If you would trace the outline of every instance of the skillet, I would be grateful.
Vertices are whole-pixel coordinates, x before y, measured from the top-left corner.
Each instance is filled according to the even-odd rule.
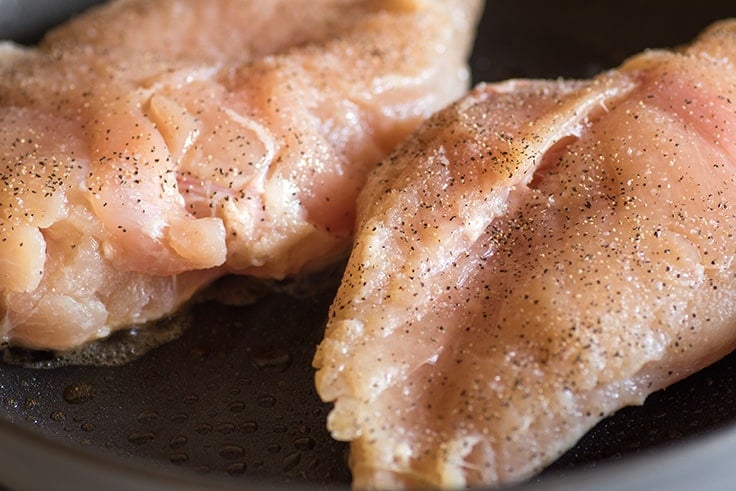
[[[348,489],[350,478],[347,463],[347,445],[331,440],[323,425],[330,406],[321,403],[312,386],[311,358],[319,341],[339,273],[339,266],[308,293],[277,291],[248,306],[232,306],[209,301],[195,305],[185,316],[190,326],[181,337],[119,367],[77,366],[43,369],[4,364],[0,366],[0,485],[11,491],[31,489],[185,490],[194,489]],[[517,490],[634,489],[730,489],[736,480],[736,397],[734,382],[736,355],[731,355],[713,366],[649,398],[644,406],[625,409],[598,425],[552,467]],[[688,41],[711,21],[736,14],[736,7],[729,0],[703,0],[696,5],[662,0],[620,0],[613,2],[521,0],[488,0],[471,63],[475,81],[492,81],[515,77],[588,77],[645,48],[673,46]],[[32,44],[47,28],[97,2],[93,0],[0,0],[0,37]],[[42,367],[47,360],[44,353],[13,353]]]

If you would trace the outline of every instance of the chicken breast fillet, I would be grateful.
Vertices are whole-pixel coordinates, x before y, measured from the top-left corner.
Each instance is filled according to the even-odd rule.
[[[166,315],[219,275],[235,273],[278,279],[313,270],[342,256],[349,246],[354,222],[354,202],[369,170],[428,115],[463,94],[468,84],[467,56],[482,0],[211,0],[119,0],[94,10],[51,32],[37,47],[25,48],[9,43],[0,44],[0,337],[3,342],[34,348],[65,350],[118,329]]]
[[[335,438],[351,441],[351,466],[356,488],[455,487],[502,484],[525,479],[558,457],[598,421],[625,405],[640,404],[647,396],[730,353],[736,340],[736,21],[725,21],[710,28],[692,46],[677,52],[649,51],[590,81],[514,81],[477,87],[467,97],[433,117],[375,171],[359,199],[359,225],[356,242],[315,360],[317,389],[324,400],[335,402],[328,424]]]

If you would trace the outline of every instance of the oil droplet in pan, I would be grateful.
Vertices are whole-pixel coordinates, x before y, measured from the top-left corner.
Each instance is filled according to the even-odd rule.
[[[247,467],[244,462],[234,462],[227,465],[226,470],[228,474],[233,475],[239,475],[245,473]]]
[[[268,395],[263,395],[258,398],[257,402],[258,406],[262,407],[263,408],[270,408],[276,405],[276,399],[274,396]]]
[[[284,472],[287,472],[293,469],[300,463],[301,459],[301,452],[294,452],[285,456],[282,461],[283,469]]]
[[[222,457],[229,460],[234,459],[240,458],[244,456],[245,452],[243,448],[237,445],[231,444],[224,444],[219,448],[218,454]]]
[[[137,421],[143,424],[152,423],[156,421],[159,417],[159,413],[154,410],[146,410],[139,413],[137,417]]]
[[[189,457],[186,453],[182,453],[180,452],[178,453],[174,453],[169,456],[169,461],[174,464],[178,465],[185,464],[189,461]]]
[[[300,437],[294,441],[294,446],[297,450],[304,451],[309,451],[314,449],[316,445],[316,441],[310,437]]]
[[[244,402],[240,401],[234,401],[234,402],[230,404],[229,409],[230,411],[235,413],[239,413],[244,411],[246,406]]]
[[[242,432],[246,434],[250,434],[255,433],[258,429],[258,425],[256,421],[249,420],[244,422],[240,424],[239,428]]]
[[[195,430],[198,434],[203,435],[209,434],[213,429],[212,425],[208,423],[203,423],[196,426]]]
[[[153,440],[156,436],[154,432],[148,431],[136,431],[128,435],[128,441],[134,444],[139,445],[143,445]]]
[[[93,399],[96,393],[95,386],[86,381],[80,381],[66,387],[63,393],[63,399],[70,404],[83,404]]]
[[[253,355],[252,362],[255,367],[262,370],[272,370],[278,372],[284,372],[291,366],[292,360],[292,355],[287,351],[279,349],[275,349],[270,351]]]
[[[172,437],[169,443],[170,448],[173,449],[177,449],[181,448],[187,444],[188,440],[186,436],[184,435],[178,435],[173,437]]]
[[[216,431],[220,433],[221,434],[226,435],[231,433],[236,430],[235,429],[235,425],[231,423],[227,422],[219,423],[216,427]]]

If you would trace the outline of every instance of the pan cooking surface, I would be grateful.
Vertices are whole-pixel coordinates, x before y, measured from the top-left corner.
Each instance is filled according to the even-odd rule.
[[[14,389],[5,398],[2,410],[17,424],[32,426],[39,431],[126,458],[139,457],[169,465],[188,468],[197,473],[232,476],[269,476],[286,483],[293,480],[337,483],[350,482],[346,463],[347,445],[332,440],[323,428],[329,407],[321,404],[312,385],[313,375],[310,364],[334,289],[301,299],[287,294],[272,295],[249,307],[229,307],[205,303],[192,308],[192,327],[177,341],[164,345],[136,361],[120,367],[67,367],[49,370],[30,370],[17,367],[2,367],[2,387]]]
[[[310,297],[275,293],[252,305],[243,307],[225,306],[211,302],[195,305],[189,313],[192,326],[177,340],[156,349],[136,361],[120,367],[64,367],[51,370],[36,370],[7,365],[0,367],[0,455],[13,451],[1,434],[12,428],[93,452],[82,456],[91,469],[102,459],[137,465],[141,463],[216,483],[248,484],[254,479],[276,485],[300,483],[309,487],[348,486],[350,479],[347,463],[347,445],[330,439],[324,424],[330,406],[321,403],[312,385],[311,358],[320,339],[331,298],[337,285],[335,280]],[[647,47],[666,47],[686,42],[711,21],[736,14],[726,1],[710,1],[684,7],[665,1],[619,1],[606,4],[576,0],[554,3],[537,0],[505,2],[489,0],[472,60],[475,81],[491,81],[514,77],[585,77],[615,65],[625,57]],[[735,385],[736,355],[731,355],[712,367],[668,389],[651,396],[643,407],[627,408],[600,424],[535,482],[542,487],[550,475],[575,476],[575,469],[611,460],[627,460],[633,453],[656,451],[675,441],[697,446],[695,437],[733,425],[736,415]],[[28,42],[38,38],[39,31],[93,1],[65,2],[65,12],[59,2],[27,1],[22,16],[17,2],[0,0],[0,36]],[[2,469],[1,475],[8,476],[12,469]]]

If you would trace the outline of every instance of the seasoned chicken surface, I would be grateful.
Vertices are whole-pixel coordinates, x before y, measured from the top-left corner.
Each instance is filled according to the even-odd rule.
[[[351,441],[351,466],[356,488],[448,487],[503,484],[522,480],[543,468],[576,442],[593,424],[625,405],[641,403],[647,395],[715,361],[735,348],[736,338],[736,20],[715,24],[688,48],[676,52],[648,51],[589,81],[514,81],[477,87],[467,97],[434,116],[374,171],[359,199],[357,239],[315,360],[317,386],[322,399],[336,403],[327,423],[335,438]]]
[[[65,350],[118,329],[167,315],[219,275],[235,273],[278,279],[314,270],[342,256],[349,246],[354,222],[354,202],[369,170],[428,115],[463,94],[468,84],[467,56],[482,0],[158,0],[119,0],[94,10],[49,33],[37,48],[0,43],[0,336],[2,342],[33,348]]]

